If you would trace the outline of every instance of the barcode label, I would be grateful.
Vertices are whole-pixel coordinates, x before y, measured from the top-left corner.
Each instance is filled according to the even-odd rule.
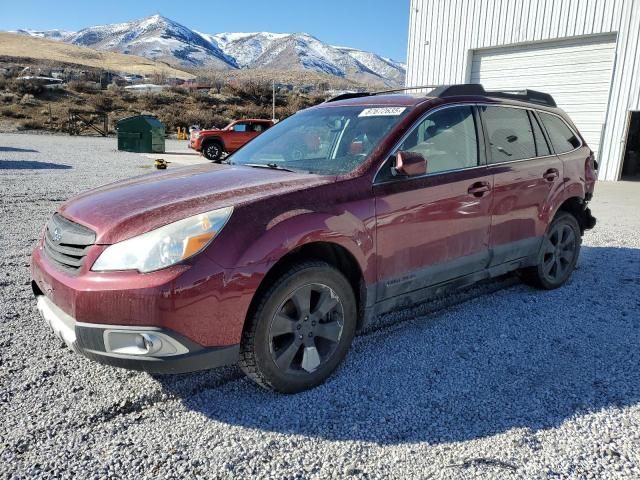
[[[358,116],[359,117],[386,116],[397,116],[403,113],[406,109],[406,107],[377,107],[373,108],[367,108],[362,111]]]

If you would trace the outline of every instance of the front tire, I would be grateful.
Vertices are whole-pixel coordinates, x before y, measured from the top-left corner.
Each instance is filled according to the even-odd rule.
[[[202,150],[203,155],[208,159],[213,161],[217,163],[220,163],[223,150],[222,145],[218,142],[210,142],[205,144]]]
[[[527,268],[522,271],[522,277],[525,282],[535,287],[549,290],[560,287],[568,280],[576,265],[579,255],[581,244],[581,230],[575,217],[568,212],[560,211],[549,226],[542,243],[535,266]]]
[[[355,296],[349,282],[339,271],[322,261],[307,261],[293,266],[257,299],[257,305],[246,326],[241,344],[239,365],[247,376],[263,387],[285,393],[295,393],[312,388],[324,382],[344,359],[352,342],[356,329],[357,309]]]

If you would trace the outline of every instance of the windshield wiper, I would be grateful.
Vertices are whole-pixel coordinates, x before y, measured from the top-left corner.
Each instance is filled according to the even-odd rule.
[[[276,170],[291,172],[296,173],[296,171],[285,167],[279,166],[278,164],[274,163],[259,164],[255,163],[250,163],[246,164],[239,164],[241,165],[249,167],[258,168],[266,168]]]

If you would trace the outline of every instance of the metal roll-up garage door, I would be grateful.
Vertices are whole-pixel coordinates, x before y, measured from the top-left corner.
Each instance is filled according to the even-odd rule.
[[[611,80],[615,57],[615,35],[599,35],[592,37],[573,38],[550,42],[538,42],[514,46],[475,50],[472,57],[471,72],[471,83],[482,83],[486,89],[515,89],[528,88],[549,93],[554,97],[558,105],[568,113],[597,156],[608,105]]]

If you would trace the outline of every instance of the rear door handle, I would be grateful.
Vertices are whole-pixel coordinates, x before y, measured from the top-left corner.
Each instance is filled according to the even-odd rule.
[[[543,176],[544,179],[548,181],[552,181],[559,177],[559,171],[554,168],[550,168],[552,169],[547,170]]]
[[[473,184],[468,188],[468,193],[473,195],[477,197],[482,197],[483,195],[491,190],[491,185],[487,182],[477,182]]]

